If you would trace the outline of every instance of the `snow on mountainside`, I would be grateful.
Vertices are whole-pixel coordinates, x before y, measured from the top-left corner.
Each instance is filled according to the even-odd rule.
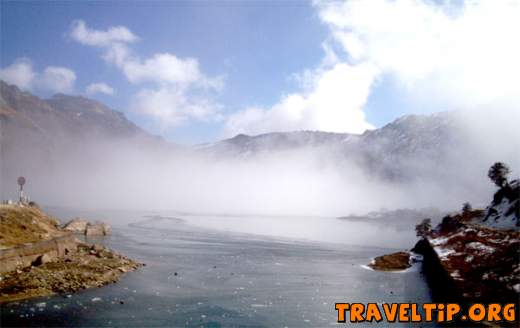
[[[486,226],[501,229],[518,229],[520,226],[520,180],[517,179],[512,181],[508,184],[497,191],[494,196],[493,200],[490,205],[486,209],[484,218],[479,223]]]
[[[367,131],[360,135],[341,133],[331,133],[316,131],[303,131],[276,133],[269,133],[256,136],[238,135],[232,138],[209,144],[198,145],[196,151],[218,157],[234,157],[249,158],[259,155],[276,152],[284,152],[294,150],[309,151],[322,149],[326,153],[333,155],[336,162],[348,161],[362,168],[373,176],[395,181],[409,180],[420,175],[428,175],[433,172],[443,179],[449,176],[450,172],[439,167],[447,167],[465,155],[461,150],[469,149],[467,137],[464,132],[457,128],[455,114],[451,112],[444,112],[427,116],[417,115],[408,115],[400,118],[378,129]]]
[[[213,143],[198,145],[197,149],[217,154],[236,155],[247,154],[251,155],[268,151],[281,151],[291,149],[307,147],[340,146],[349,151],[360,151],[369,152],[375,155],[382,152],[395,155],[418,155],[418,153],[428,153],[435,148],[444,146],[448,142],[455,142],[460,136],[456,135],[453,113],[445,112],[428,116],[414,115],[404,116],[378,129],[367,131],[361,135],[315,131],[275,132],[252,136],[240,134],[232,138]]]
[[[232,138],[213,143],[199,145],[195,147],[196,149],[218,155],[230,156],[243,155],[252,155],[260,153],[282,151],[308,147],[320,147],[329,145],[331,146],[345,144],[358,139],[359,136],[351,134],[336,133],[316,131],[295,131],[293,132],[277,132],[251,136],[240,134]]]

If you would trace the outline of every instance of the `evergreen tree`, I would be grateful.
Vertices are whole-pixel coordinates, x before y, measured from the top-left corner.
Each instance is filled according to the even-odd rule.
[[[501,188],[505,185],[507,185],[508,181],[507,179],[510,172],[510,171],[509,167],[505,164],[501,162],[495,162],[491,167],[488,172],[488,177],[500,188]]]

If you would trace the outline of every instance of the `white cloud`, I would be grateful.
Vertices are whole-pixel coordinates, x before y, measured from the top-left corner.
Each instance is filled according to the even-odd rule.
[[[352,66],[345,63],[339,63],[328,69],[312,72],[312,77],[306,77],[306,84],[311,84],[310,91],[306,93],[295,93],[283,97],[280,102],[268,109],[250,108],[231,115],[226,122],[226,135],[233,135],[239,133],[257,134],[275,131],[310,130],[321,130],[335,132],[343,132],[360,133],[374,127],[366,121],[362,108],[367,99],[371,85],[374,81],[375,70],[367,65]]]
[[[198,97],[195,95],[190,95],[181,89],[171,86],[164,86],[156,89],[144,89],[134,96],[131,109],[139,113],[155,119],[157,121],[159,128],[164,129],[175,127],[190,120],[205,121],[215,121],[221,119],[220,110],[220,106],[208,101],[203,97]]]
[[[117,58],[114,62],[122,69],[125,75],[130,82],[135,84],[147,82],[155,83],[160,85],[169,84],[176,85],[181,88],[193,86],[215,90],[219,90],[224,86],[222,77],[208,78],[200,71],[198,61],[193,58],[179,58],[172,54],[168,53],[158,53],[147,59],[141,60],[127,56],[120,49]],[[110,56],[106,58],[115,58]]]
[[[46,90],[53,92],[69,93],[73,91],[74,85],[76,78],[76,74],[72,70],[63,67],[49,66],[44,69],[43,73],[39,75],[36,82],[39,87]]]
[[[105,83],[101,82],[97,83],[93,83],[87,86],[86,91],[87,94],[92,95],[98,93],[100,93],[108,95],[113,95],[114,93],[114,89]]]
[[[145,84],[152,84],[141,89],[132,99],[131,109],[135,112],[153,119],[162,129],[167,129],[191,120],[204,121],[220,120],[220,105],[212,100],[212,92],[217,92],[222,89],[224,82],[222,77],[208,77],[200,69],[197,59],[193,58],[180,58],[170,53],[157,53],[148,58],[142,59],[134,54],[128,44],[139,39],[125,26],[111,27],[104,31],[91,29],[82,21],[75,21],[72,26],[70,34],[73,39],[83,44],[104,48],[103,58],[109,63],[118,67],[130,83],[138,85]]]
[[[99,47],[106,47],[116,43],[131,43],[137,41],[138,37],[133,34],[129,29],[123,26],[118,26],[110,27],[105,31],[89,29],[83,20],[76,20],[71,24],[70,36],[76,41],[85,45]]]
[[[23,58],[19,58],[12,64],[0,70],[0,79],[1,79],[8,83],[16,85],[22,89],[29,90],[32,88],[36,75],[37,74],[33,71],[32,64],[29,59]]]
[[[34,71],[32,63],[28,58],[19,58],[12,64],[0,70],[0,79],[12,84],[16,85],[22,89],[31,91],[35,90],[39,90],[47,92],[56,92],[69,93],[73,91],[76,78],[75,72],[65,67],[49,66],[44,69],[41,73]]]
[[[517,40],[520,27],[520,1],[475,1],[438,3],[431,1],[396,0],[398,1],[374,0],[373,1],[325,2],[317,4],[321,19],[330,26],[333,37],[344,49],[353,64],[369,63],[375,66],[384,74],[391,74],[410,95],[426,102],[432,102],[458,108],[469,108],[501,104],[518,104],[520,100],[520,66],[518,62],[520,55],[520,44]]]
[[[161,54],[156,54],[152,57],[141,62],[131,60],[124,63],[123,68],[125,74],[130,82],[135,83],[143,82],[147,81],[163,83],[173,83],[188,84],[193,83],[201,78],[201,74],[199,70],[197,60],[191,58],[181,59],[178,58],[174,55],[166,53]]]
[[[248,108],[233,115],[226,121],[226,133],[256,133],[279,130],[319,129],[329,131],[358,133],[371,127],[363,115],[363,108],[376,81],[387,75],[398,81],[403,91],[403,95],[416,101],[419,108],[423,105],[434,106],[440,110],[453,109],[518,107],[520,100],[520,44],[517,40],[520,29],[520,1],[489,1],[443,2],[406,0],[381,0],[359,1],[354,0],[342,2],[325,1],[316,3],[320,18],[330,29],[331,35],[323,44],[325,54],[321,66],[315,70],[307,70],[295,76],[302,85],[303,91],[286,96],[270,108]]]

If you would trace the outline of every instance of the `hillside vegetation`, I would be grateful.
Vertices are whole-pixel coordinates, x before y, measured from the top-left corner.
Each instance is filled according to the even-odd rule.
[[[27,243],[31,243],[64,235],[65,233],[58,228],[59,223],[56,219],[49,216],[36,207],[21,207],[13,205],[0,205],[0,249],[11,247]]]

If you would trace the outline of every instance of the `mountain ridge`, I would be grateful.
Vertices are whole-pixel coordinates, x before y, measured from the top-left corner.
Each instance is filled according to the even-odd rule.
[[[121,112],[111,109],[98,101],[81,96],[57,94],[48,99],[42,99],[0,80],[0,123],[2,127],[2,152],[6,158],[12,157],[15,163],[22,163],[32,158],[20,153],[20,150],[27,149],[40,154],[32,157],[52,161],[60,149],[64,154],[89,140],[98,140],[102,143],[117,140],[121,142],[143,143],[150,147],[168,151],[172,149],[185,151],[222,158],[253,157],[260,154],[307,149],[324,149],[345,159],[351,160],[376,174],[389,178],[402,178],[402,168],[410,165],[412,157],[442,159],[445,145],[454,144],[452,121],[453,114],[448,112],[427,116],[409,115],[399,118],[377,129],[366,131],[362,134],[337,133],[320,131],[308,131],[274,132],[251,136],[243,134],[210,143],[182,147],[148,133],[131,121]],[[10,163],[6,165],[12,168],[18,164]]]
[[[439,193],[448,200],[451,193],[485,194],[487,184],[472,177],[498,159],[511,163],[514,169],[517,165],[510,153],[488,154],[480,151],[479,147],[459,125],[460,117],[457,112],[443,112],[430,115],[406,115],[376,129],[357,134],[310,131],[275,132],[251,136],[240,134],[231,138],[193,146],[181,146],[148,133],[126,118],[124,114],[109,108],[100,102],[81,96],[56,95],[44,100],[0,81],[0,178],[10,183],[21,175],[26,175],[43,190],[49,183],[58,187],[57,180],[63,180],[65,175],[73,180],[87,173],[97,178],[112,179],[115,174],[124,181],[136,174],[146,182],[155,178],[160,186],[165,176],[198,170],[194,177],[215,174],[227,165],[226,174],[246,174],[238,163],[261,163],[258,159],[274,165],[261,170],[266,174],[274,174],[273,170],[291,170],[292,165],[298,166],[301,174],[310,174],[312,170],[333,170],[335,175],[344,171],[356,181],[378,185],[384,183],[413,185],[414,190],[422,190],[426,199],[428,193]],[[2,182],[1,192],[4,198],[8,193]],[[95,190],[96,185],[90,185],[90,190]],[[97,180],[89,178],[87,184]]]
[[[130,137],[133,133],[145,135],[153,138],[162,139],[161,137],[150,134],[125,117],[124,113],[110,108],[96,100],[79,95],[69,95],[58,93],[46,99],[40,98],[28,92],[20,90],[17,86],[8,84],[0,79],[0,116],[4,121],[17,113],[23,114],[28,121],[34,123],[35,119],[27,116],[38,113],[57,114],[69,120],[79,117],[90,120],[113,133],[117,132]],[[256,135],[238,134],[232,137],[206,143],[196,144],[191,148],[198,149],[206,149],[224,144],[235,146],[250,146],[255,145],[259,148],[259,142],[266,142],[266,146],[276,146],[276,142],[286,142],[286,148],[304,146],[317,146],[327,142],[350,142],[363,140],[377,139],[384,131],[388,131],[404,125],[410,127],[419,123],[424,127],[431,123],[433,119],[439,118],[444,121],[449,121],[450,112],[442,112],[430,115],[409,114],[398,118],[377,129],[368,130],[361,134],[342,133],[313,130],[299,130],[283,132],[270,132]],[[102,118],[108,120],[108,124],[100,119]],[[41,130],[42,127],[35,126]]]

